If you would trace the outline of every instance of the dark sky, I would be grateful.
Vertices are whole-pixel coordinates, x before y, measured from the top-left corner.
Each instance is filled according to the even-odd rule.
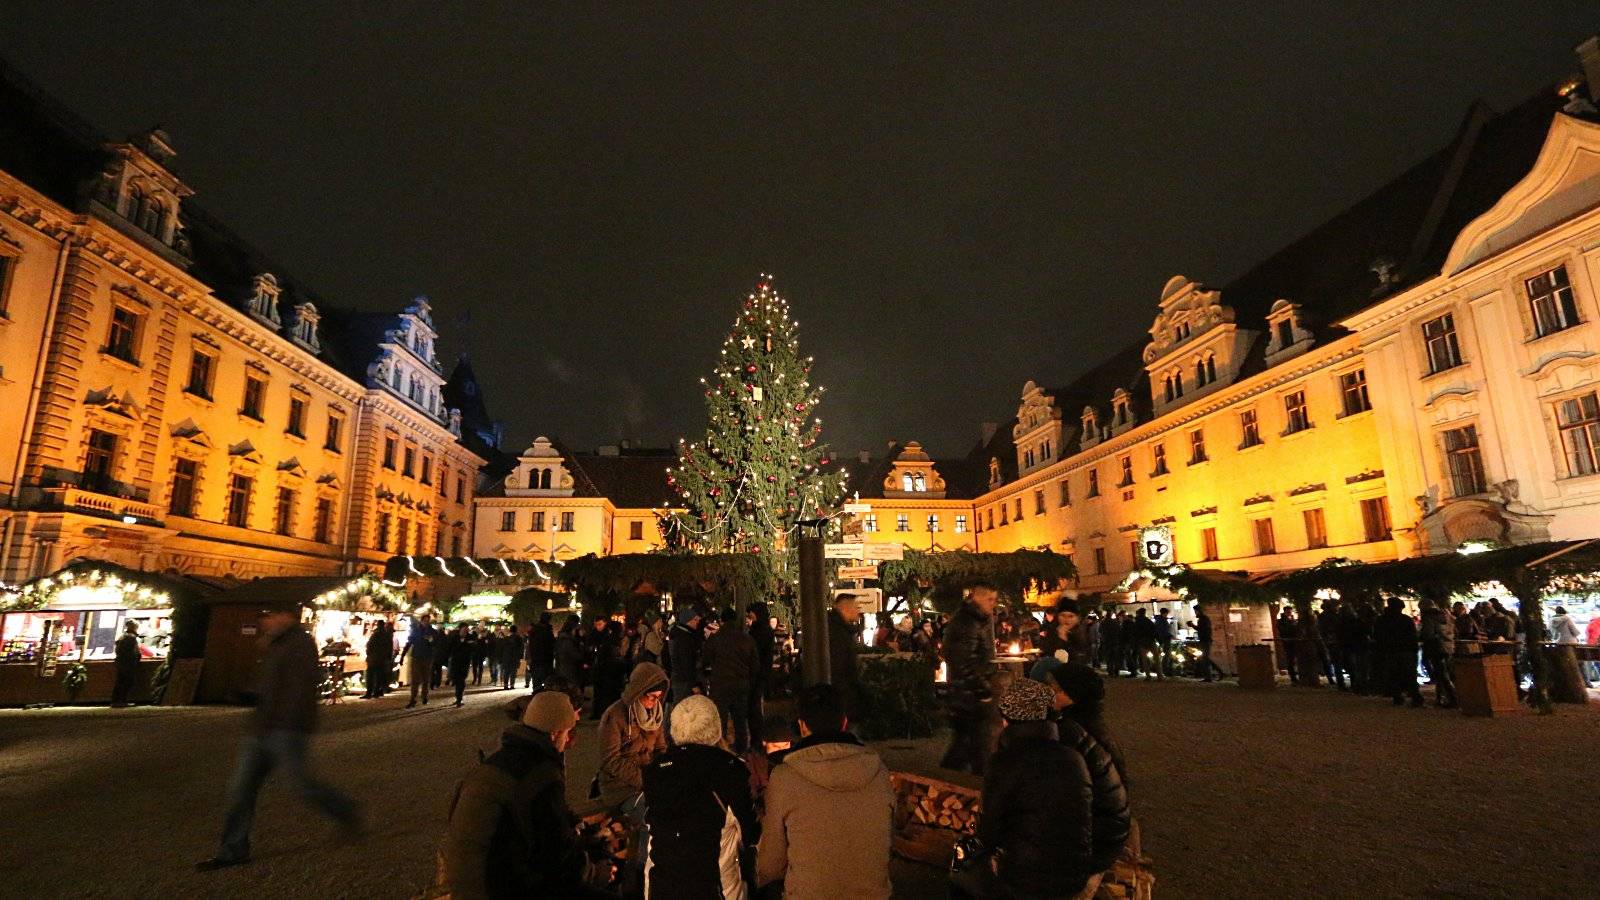
[[[124,4],[8,3],[0,30],[0,54],[104,130],[118,136],[163,123],[199,201],[335,304],[397,310],[416,292],[433,297],[447,366],[465,346],[516,446],[543,432],[582,447],[626,437],[661,444],[704,427],[697,379],[708,372],[737,304],[761,271],[772,271],[802,326],[802,350],[816,356],[826,438],[844,451],[918,438],[942,455],[966,452],[983,421],[1008,418],[1027,379],[1059,384],[1148,329],[1162,283],[1175,273],[1219,284],[1446,142],[1475,96],[1501,108],[1577,69],[1570,47],[1600,28],[1600,12],[1589,2],[1047,4],[979,14],[978,4],[936,15],[919,6],[690,4],[497,5],[488,3]],[[453,323],[469,307],[470,330]]]

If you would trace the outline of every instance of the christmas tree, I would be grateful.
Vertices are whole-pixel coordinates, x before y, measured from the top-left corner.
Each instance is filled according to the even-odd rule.
[[[786,301],[772,288],[770,276],[762,276],[755,290],[744,301],[720,352],[717,368],[710,379],[703,379],[708,421],[703,441],[679,440],[679,464],[668,471],[668,480],[680,496],[685,511],[665,519],[663,529],[669,546],[707,553],[742,552],[762,554],[778,584],[792,584],[794,567],[790,559],[798,522],[829,516],[842,498],[845,472],[832,465],[826,445],[820,441],[822,421],[815,415],[823,389],[809,380],[812,358],[799,355],[798,324],[790,318]]]

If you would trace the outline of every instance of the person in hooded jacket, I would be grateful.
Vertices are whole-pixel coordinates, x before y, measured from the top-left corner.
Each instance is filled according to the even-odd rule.
[[[1091,668],[1070,663],[1050,672],[1051,681],[1046,683],[1054,692],[1053,706],[1061,720],[1069,720],[1088,733],[1108,755],[1124,788],[1129,784],[1124,755],[1104,719],[1105,685],[1103,679]]]
[[[1042,898],[1086,898],[1094,896],[1101,878],[1094,828],[1094,787],[1088,763],[1078,749],[1060,740],[1056,724],[1049,721],[1053,696],[1051,688],[1030,679],[1017,679],[1000,700],[1000,710],[1006,724],[998,749],[985,773],[976,837],[995,852],[992,865],[975,865],[952,876],[952,888],[973,897]]]
[[[603,807],[614,808],[643,790],[643,768],[666,750],[665,713],[665,695],[669,682],[660,667],[650,663],[642,663],[633,670],[619,700],[605,710],[599,724],[602,755],[598,774],[599,798]]]
[[[748,770],[742,760],[724,748],[721,715],[715,703],[705,696],[692,696],[674,707],[670,729],[674,747],[643,769],[647,835],[644,869],[644,897],[720,900],[745,900],[749,895],[743,859],[757,831]]]
[[[783,883],[783,897],[804,899],[885,900],[893,894],[889,873],[894,797],[887,770],[879,756],[848,731],[844,694],[834,685],[818,684],[804,690],[798,700],[798,728],[802,738],[773,769],[765,795],[757,857],[757,887]]]
[[[1052,682],[1046,684],[1053,690],[1053,700],[1059,741],[1079,751],[1088,766],[1093,790],[1093,863],[1097,872],[1108,870],[1121,853],[1132,829],[1127,796],[1126,771],[1120,750],[1110,736],[1100,712],[1105,687],[1093,668],[1073,664],[1052,671]]]
[[[1415,622],[1404,611],[1404,603],[1398,598],[1390,597],[1386,603],[1385,611],[1379,617],[1373,631],[1375,653],[1383,668],[1385,691],[1397,706],[1403,705],[1408,695],[1414,707],[1423,707],[1425,703],[1417,683],[1418,634]]]

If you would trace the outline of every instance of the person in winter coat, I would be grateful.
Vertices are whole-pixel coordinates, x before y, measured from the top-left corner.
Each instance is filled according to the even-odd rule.
[[[765,698],[769,679],[772,670],[776,645],[776,636],[771,624],[771,617],[767,604],[759,601],[749,605],[746,610],[752,617],[748,630],[756,648],[757,669],[752,683],[753,687],[751,722],[759,721],[761,717],[761,702]]]
[[[587,637],[588,660],[592,691],[592,704],[590,718],[599,719],[620,694],[622,686],[618,671],[618,660],[622,644],[617,628],[605,617],[597,616]]]
[[[888,772],[879,756],[848,732],[843,693],[830,684],[807,687],[798,700],[799,731],[802,738],[773,769],[765,796],[756,866],[758,887],[783,882],[783,896],[790,898],[844,900],[887,900],[893,892],[889,875],[894,799]]]
[[[1115,677],[1120,673],[1122,657],[1122,619],[1119,615],[1107,614],[1101,624],[1100,643],[1100,661],[1108,676]]]
[[[1060,740],[1056,726],[1048,720],[1052,703],[1052,690],[1029,679],[1017,679],[999,703],[1006,725],[999,748],[985,774],[976,837],[996,853],[994,866],[976,865],[953,876],[951,886],[974,897],[1017,897],[1092,898],[1103,873],[1095,840],[1094,787],[1088,763],[1075,747]],[[1108,853],[1112,842],[1108,840],[1103,851]]]
[[[998,730],[998,716],[994,709],[991,685],[995,669],[993,658],[995,648],[993,614],[998,601],[998,593],[992,584],[979,583],[970,587],[966,601],[952,618],[945,631],[943,651],[950,688],[951,743],[940,764],[944,768],[981,774]]]
[[[1404,611],[1404,604],[1400,599],[1391,597],[1386,604],[1385,612],[1380,615],[1374,629],[1374,649],[1385,676],[1385,691],[1393,700],[1394,705],[1402,705],[1408,695],[1414,707],[1421,707],[1425,705],[1417,683],[1417,664],[1418,642],[1416,625]]]
[[[566,694],[547,690],[531,697],[517,722],[503,730],[500,748],[477,766],[462,780],[453,804],[441,852],[446,885],[455,900],[509,900],[528,897],[601,898],[614,896],[587,885],[592,868],[578,842],[575,820],[566,803],[564,754],[576,740],[577,712]]]
[[[553,657],[555,673],[582,691],[582,672],[584,653],[578,636],[578,618],[574,615],[565,619],[553,643]]]
[[[831,683],[844,692],[847,705],[853,701],[858,681],[858,656],[861,645],[859,630],[860,615],[859,606],[853,594],[842,593],[835,596],[828,614],[828,643]]]
[[[721,615],[721,627],[704,644],[700,661],[708,674],[709,695],[725,718],[731,722],[735,736],[734,751],[743,754],[749,742],[749,706],[757,665],[757,652],[755,642],[741,626],[739,611],[729,608]]]
[[[404,664],[409,653],[411,666],[406,670],[406,679],[410,688],[410,700],[407,705],[408,710],[416,705],[420,687],[422,705],[427,705],[435,667],[435,659],[441,652],[444,636],[433,627],[431,614],[425,614],[411,627],[407,644],[401,650],[400,663]]]
[[[1053,706],[1060,720],[1070,721],[1090,735],[1109,757],[1124,788],[1129,784],[1125,760],[1119,744],[1112,735],[1104,717],[1105,683],[1092,668],[1070,663],[1051,672],[1051,681],[1045,683],[1053,690]]]
[[[501,684],[503,689],[510,689],[514,687],[518,668],[524,653],[523,640],[514,628],[508,628],[499,647]]]
[[[379,620],[369,635],[365,648],[367,666],[365,678],[366,688],[363,698],[368,699],[382,698],[388,691],[392,678],[393,656],[393,632],[388,622]]]
[[[1136,668],[1129,671],[1144,675],[1148,679],[1153,673],[1160,677],[1160,657],[1158,639],[1158,631],[1155,621],[1149,617],[1147,610],[1141,608],[1137,611],[1131,626],[1134,639]]]
[[[123,634],[114,644],[114,662],[115,680],[113,688],[111,705],[115,708],[120,708],[128,705],[130,695],[136,685],[141,656],[137,621],[130,620],[125,624]]]
[[[603,807],[614,808],[643,790],[643,768],[666,750],[665,713],[665,698],[668,682],[663,670],[654,664],[642,663],[634,669],[619,699],[605,710],[599,724],[602,755],[597,776],[600,801]]]
[[[1435,688],[1436,704],[1443,708],[1455,707],[1458,702],[1451,669],[1455,643],[1455,628],[1449,612],[1429,598],[1424,598],[1418,603],[1421,610],[1419,634],[1424,665]]]
[[[553,671],[554,651],[554,637],[549,613],[541,613],[537,622],[529,626],[523,643],[524,651],[525,675],[524,687],[539,687]]]
[[[323,673],[314,639],[299,625],[299,608],[263,611],[260,624],[267,648],[254,674],[255,705],[248,718],[248,728],[228,790],[228,810],[217,855],[196,865],[202,872],[244,864],[249,860],[250,837],[259,791],[274,768],[285,772],[302,799],[336,822],[346,835],[359,835],[363,827],[356,803],[315,776],[307,759],[309,738],[315,730]]]
[[[652,615],[645,624],[637,657],[635,662],[651,662],[659,665],[663,664],[666,654],[666,633],[664,621],[661,617]]]
[[[699,681],[700,665],[700,656],[703,640],[701,629],[703,618],[698,608],[692,608],[679,613],[677,621],[669,633],[668,650],[670,661],[672,700],[678,702],[692,694]]]
[[[1570,616],[1564,606],[1557,606],[1551,622],[1550,639],[1559,644],[1567,644],[1574,645],[1582,643],[1581,634],[1574,619]]]
[[[647,835],[645,855],[645,897],[720,900],[745,900],[749,895],[743,859],[758,832],[747,769],[742,759],[722,747],[722,715],[709,697],[693,696],[674,707],[670,729],[674,747],[643,769]]]
[[[464,693],[469,671],[475,661],[479,658],[482,642],[469,631],[469,625],[461,624],[449,637],[447,644],[448,671],[455,694],[455,707],[463,706]]]

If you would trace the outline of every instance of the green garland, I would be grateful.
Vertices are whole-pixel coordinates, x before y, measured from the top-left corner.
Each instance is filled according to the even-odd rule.
[[[593,600],[631,596],[642,585],[649,584],[658,593],[727,594],[743,603],[768,598],[767,591],[771,575],[766,563],[755,554],[692,554],[644,553],[607,556],[589,555],[568,561],[563,568],[562,581],[568,587],[578,590],[587,610]]]
[[[992,582],[1002,594],[1013,601],[1020,601],[1030,588],[1053,591],[1064,582],[1075,581],[1077,573],[1069,557],[1046,550],[1019,550],[1008,553],[988,553],[959,550],[931,552],[907,549],[903,559],[884,562],[880,570],[880,579],[886,593],[905,596],[909,599],[926,596],[941,610],[952,610],[960,603],[960,590],[970,582],[982,580]]]

